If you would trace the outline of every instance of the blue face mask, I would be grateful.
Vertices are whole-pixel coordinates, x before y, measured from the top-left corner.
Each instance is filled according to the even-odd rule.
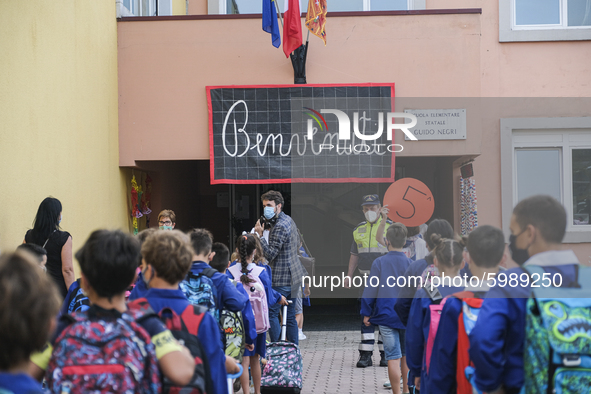
[[[151,276],[150,280],[146,280],[146,273],[148,270],[148,268],[145,269],[147,270],[142,271],[142,279],[144,282],[146,286],[146,288],[149,288],[149,284],[153,278],[154,275],[153,268],[151,273],[152,277]]]
[[[162,230],[173,230],[173,227],[171,226],[159,226],[159,229]]]
[[[274,217],[275,215],[275,209],[272,207],[267,207],[269,206],[265,207],[264,208],[264,215],[266,219],[270,219]]]

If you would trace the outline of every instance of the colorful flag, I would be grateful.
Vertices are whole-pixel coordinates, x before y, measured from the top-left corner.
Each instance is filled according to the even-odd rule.
[[[281,40],[277,16],[276,6],[275,5],[274,0],[263,0],[262,15],[262,29],[266,32],[272,34],[272,43],[274,47],[278,48],[281,44]]]
[[[299,0],[285,0],[284,22],[283,31],[283,50],[287,58],[297,47],[298,49],[302,44],[301,12],[300,11]]]
[[[327,7],[327,0],[309,0],[308,8],[305,23],[310,32],[323,40],[326,46],[326,34],[325,30]]]

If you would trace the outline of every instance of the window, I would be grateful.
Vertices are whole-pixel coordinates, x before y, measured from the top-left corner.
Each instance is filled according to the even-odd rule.
[[[584,40],[591,39],[591,0],[499,0],[499,42],[526,41],[548,41],[571,40]]]
[[[591,0],[513,0],[514,10],[514,27],[519,28],[527,26],[535,26],[538,28],[552,28],[556,27],[565,28],[572,27],[591,26]]]
[[[329,12],[355,11],[379,11],[396,10],[425,9],[425,0],[339,0],[337,1],[329,1],[327,5]],[[220,0],[220,10],[227,14],[254,14],[262,12],[262,2],[259,0]],[[300,0],[300,8],[302,13],[307,12],[308,4],[308,0]],[[283,0],[276,0],[282,13],[285,6]]]
[[[573,194],[573,225],[590,225],[591,209],[591,148],[585,149],[572,149],[572,172]]]
[[[123,5],[131,15],[128,16],[157,16],[172,15],[172,0],[122,0]]]
[[[503,226],[507,226],[513,207],[520,201],[533,195],[542,194],[551,195],[563,204],[567,212],[567,234],[564,242],[588,242],[591,237],[591,118],[568,118],[514,118],[501,120],[502,191]]]

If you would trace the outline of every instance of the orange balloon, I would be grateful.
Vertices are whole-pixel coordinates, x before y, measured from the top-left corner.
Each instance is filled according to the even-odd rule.
[[[429,188],[422,182],[413,178],[404,178],[395,182],[389,187],[384,196],[383,205],[388,205],[389,211],[388,216],[392,221],[401,223],[408,227],[415,227],[427,222],[433,214],[434,210],[434,198]]]

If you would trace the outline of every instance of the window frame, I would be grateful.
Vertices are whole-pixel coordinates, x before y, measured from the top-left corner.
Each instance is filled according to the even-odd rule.
[[[208,14],[227,14],[227,0],[208,0]],[[426,0],[407,0],[408,10],[426,10]],[[357,12],[362,12],[371,11],[371,0],[362,0],[363,6],[363,10]],[[306,0],[300,0],[300,8],[301,4],[306,2]],[[279,3],[279,7],[283,13],[282,7],[283,5]]]
[[[568,26],[567,0],[560,0],[560,19],[561,23],[557,25],[516,25],[515,0],[499,0],[499,42],[558,41],[585,40],[591,40],[591,26]]]
[[[572,170],[572,149],[591,149],[591,117],[561,117],[557,118],[501,118],[501,178],[502,222],[504,233],[509,234],[509,223],[513,208],[517,204],[516,169],[516,149],[555,148],[560,148],[561,169],[560,173],[562,202],[567,212],[567,225],[564,243],[588,243],[591,239],[591,225],[574,225],[573,189]]]

